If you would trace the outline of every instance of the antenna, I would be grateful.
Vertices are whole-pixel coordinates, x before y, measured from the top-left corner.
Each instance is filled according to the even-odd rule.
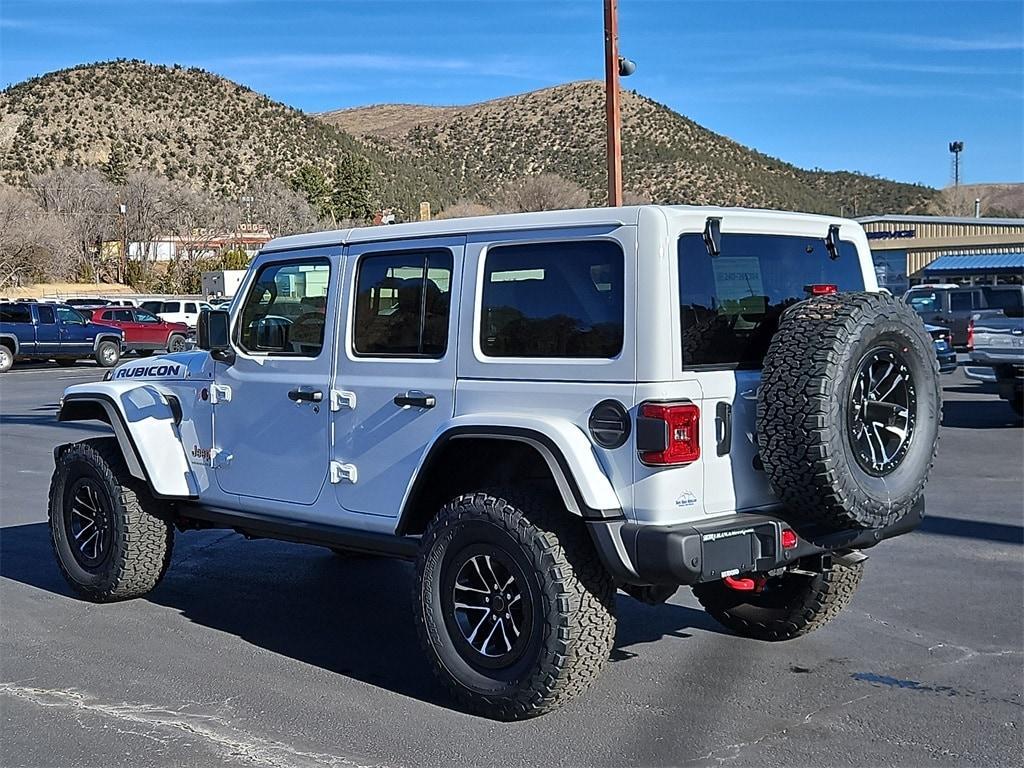
[[[960,155],[964,148],[964,142],[959,140],[949,142],[949,151],[953,156],[953,171],[954,187],[959,187],[960,181]]]

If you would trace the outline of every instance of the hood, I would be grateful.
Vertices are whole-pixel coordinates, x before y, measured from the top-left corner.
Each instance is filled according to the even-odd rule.
[[[150,357],[123,363],[112,370],[109,379],[114,381],[127,380],[136,381],[147,380],[159,380],[164,381],[190,379],[212,379],[213,365],[208,352],[203,350],[187,351]]]

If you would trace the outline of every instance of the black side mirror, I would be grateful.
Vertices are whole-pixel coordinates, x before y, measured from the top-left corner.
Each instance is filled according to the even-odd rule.
[[[271,352],[283,352],[288,350],[288,322],[278,318],[264,317],[254,322],[255,346],[257,350]]]
[[[200,312],[197,322],[197,347],[211,352],[211,356],[215,359],[230,363],[234,361],[234,353],[230,343],[230,316],[227,311],[217,310]]]

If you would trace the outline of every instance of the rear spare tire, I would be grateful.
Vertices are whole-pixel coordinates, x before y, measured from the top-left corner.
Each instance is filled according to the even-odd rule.
[[[757,401],[757,436],[760,455],[772,488],[787,508],[786,517],[792,524],[822,531],[882,527],[900,520],[921,497],[934,457],[941,417],[941,400],[938,367],[932,341],[915,311],[889,294],[847,293],[812,298],[794,305],[783,314],[766,356]]]

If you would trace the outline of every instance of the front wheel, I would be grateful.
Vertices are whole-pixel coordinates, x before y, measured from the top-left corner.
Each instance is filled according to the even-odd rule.
[[[501,490],[463,495],[444,506],[425,531],[418,560],[415,597],[416,621],[421,641],[438,677],[471,712],[502,720],[514,720],[537,716],[558,707],[587,688],[606,664],[615,635],[614,584],[600,563],[582,523],[551,497]]]
[[[109,602],[142,596],[154,588],[162,578],[170,561],[174,531],[162,513],[162,504],[152,497],[144,483],[130,475],[115,438],[97,438],[74,444],[59,456],[51,483],[49,497],[49,523],[52,545],[60,570],[70,586],[84,598],[97,602]]]
[[[14,362],[14,355],[10,348],[5,344],[0,344],[0,373],[5,373],[10,370]]]
[[[167,349],[169,353],[175,353],[183,351],[185,349],[186,341],[185,337],[180,335],[172,335],[168,341]]]
[[[97,347],[95,354],[95,360],[101,367],[110,368],[117,364],[120,358],[120,350],[118,344],[112,341],[102,341]]]
[[[737,590],[722,580],[700,584],[693,587],[693,592],[706,611],[720,623],[740,635],[758,640],[775,641],[794,639],[820,628],[832,620],[850,603],[863,575],[863,562],[846,565],[835,563],[830,568],[816,572],[785,572],[779,575],[755,579],[756,590],[746,591]]]

